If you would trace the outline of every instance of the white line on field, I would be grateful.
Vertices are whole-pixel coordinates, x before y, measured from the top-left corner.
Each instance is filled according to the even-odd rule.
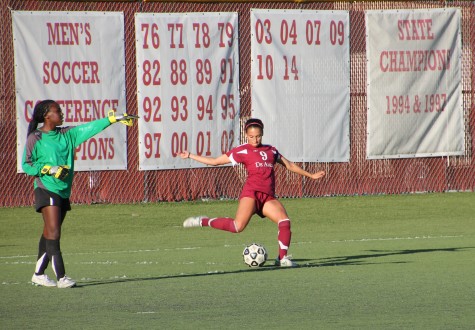
[[[378,241],[407,240],[428,239],[449,238],[459,238],[464,236],[462,235],[454,235],[452,236],[425,236],[403,237],[381,238],[365,238],[359,239],[341,240],[337,240],[329,241],[333,243],[350,242],[359,242],[374,241]]]
[[[111,254],[134,253],[154,252],[165,251],[188,250],[193,250],[202,248],[200,247],[184,247],[182,248],[177,248],[169,249],[171,248],[159,249],[154,249],[134,250],[112,251],[95,251],[87,252],[67,253],[63,253],[63,255],[79,255],[102,254]],[[17,255],[15,256],[0,256],[0,259],[27,258],[31,258],[37,255]]]
[[[444,238],[459,238],[464,236],[462,235],[444,235],[438,236],[422,235],[424,236],[402,237],[378,238],[363,238],[359,239],[337,240],[333,240],[328,242],[335,243],[359,242],[380,241],[412,240],[436,239]],[[87,252],[67,253],[63,253],[63,255],[88,255],[105,254],[103,255],[112,254],[137,253],[152,252],[168,251],[189,250],[195,250],[203,248],[201,247],[183,247],[179,248],[150,249],[131,250],[113,251],[95,251]],[[17,255],[15,256],[0,256],[0,260],[3,259],[28,258],[36,257],[36,255]],[[309,244],[315,243],[311,241],[302,241],[300,242],[292,242],[292,245]],[[227,244],[223,247],[228,248],[235,246],[244,246],[243,244],[233,245]]]

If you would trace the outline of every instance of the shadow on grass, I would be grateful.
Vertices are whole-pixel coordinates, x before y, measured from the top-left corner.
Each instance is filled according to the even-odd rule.
[[[300,265],[295,268],[282,268],[278,266],[268,265],[257,268],[250,268],[232,271],[220,271],[201,273],[183,274],[165,275],[153,277],[141,278],[120,278],[116,279],[92,281],[78,284],[76,288],[91,286],[122,283],[131,282],[149,281],[169,279],[180,278],[188,278],[206,276],[234,274],[253,272],[272,271],[281,271],[320,267],[337,266],[351,266],[360,265],[381,264],[381,262],[368,262],[368,259],[378,258],[392,256],[439,252],[459,252],[470,249],[474,249],[475,247],[461,247],[457,248],[418,249],[410,250],[385,251],[381,250],[369,250],[370,254],[364,254],[316,259],[292,259]],[[390,262],[391,263],[406,263],[401,261]]]
[[[376,258],[392,256],[403,255],[408,255],[425,253],[442,252],[457,252],[475,248],[475,247],[460,247],[458,248],[447,248],[425,249],[401,250],[392,251],[376,250],[368,250],[369,254],[362,254],[358,255],[344,256],[325,258],[319,259],[312,262],[306,264],[306,266],[311,267],[338,266],[352,265],[369,264],[366,260],[372,258]],[[398,262],[390,262],[393,263],[404,263],[400,261]]]

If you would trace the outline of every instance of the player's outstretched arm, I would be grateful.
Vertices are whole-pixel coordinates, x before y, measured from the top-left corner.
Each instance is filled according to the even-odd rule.
[[[281,156],[278,162],[284,166],[286,167],[286,169],[300,175],[308,177],[313,179],[317,179],[321,178],[325,175],[325,171],[319,171],[314,173],[310,173],[303,169],[301,167],[294,163],[286,159],[285,157]]]
[[[221,156],[215,158],[213,157],[206,157],[193,154],[188,151],[185,151],[180,153],[180,157],[183,159],[192,159],[199,162],[207,165],[216,166],[227,164],[231,162],[229,158],[226,154],[222,154]]]

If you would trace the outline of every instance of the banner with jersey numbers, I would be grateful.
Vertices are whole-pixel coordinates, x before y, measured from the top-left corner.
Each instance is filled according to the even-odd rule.
[[[217,13],[177,13],[168,14],[146,13],[137,13],[135,17],[138,100],[138,110],[141,117],[139,128],[139,169],[144,170],[175,169],[207,166],[181,159],[179,153],[186,150],[199,155],[217,157],[239,144],[239,70],[238,17],[237,13]]]
[[[115,12],[52,12],[12,11],[13,35],[15,70],[17,123],[17,171],[22,173],[21,164],[24,147],[26,142],[28,125],[32,117],[34,106],[41,100],[52,99],[60,103],[64,116],[64,126],[74,126],[105,117],[110,109],[116,109],[120,113],[126,112],[124,41],[123,13]],[[127,168],[127,154],[126,127],[122,125],[114,125],[80,145],[76,151],[75,171],[101,170],[121,170]]]
[[[464,116],[462,107],[460,10],[453,8],[438,9],[379,11],[366,11],[366,31],[368,94],[367,159],[403,158],[460,155],[464,155]]]
[[[276,10],[252,9],[251,14],[251,46],[252,60],[251,67],[252,107],[252,116],[262,119],[265,127],[263,142],[274,145],[287,158],[293,161],[314,162],[349,162],[350,141],[349,136],[350,84],[349,36],[349,11]]]

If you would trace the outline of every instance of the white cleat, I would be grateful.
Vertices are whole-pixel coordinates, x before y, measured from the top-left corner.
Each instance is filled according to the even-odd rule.
[[[48,277],[46,274],[38,275],[34,274],[32,277],[31,281],[33,285],[40,286],[50,287],[54,287],[56,286],[56,282]]]
[[[183,227],[187,228],[196,227],[201,227],[201,220],[204,218],[208,218],[205,216],[198,216],[194,217],[190,217],[186,219],[183,223]]]
[[[275,260],[275,264],[276,266],[285,267],[298,267],[298,264],[294,262],[291,260],[291,256],[284,256],[280,261],[278,258]]]
[[[57,283],[57,287],[60,288],[68,288],[76,286],[76,282],[67,276],[65,274],[65,276],[59,279]]]

